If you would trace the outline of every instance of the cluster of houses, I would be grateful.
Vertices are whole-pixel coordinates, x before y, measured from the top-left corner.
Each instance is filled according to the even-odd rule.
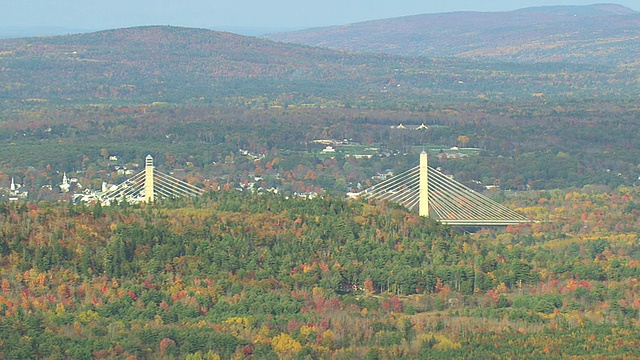
[[[23,185],[19,183],[12,176],[10,183],[8,187],[0,186],[0,194],[6,199],[10,201],[14,201],[23,200],[28,198],[30,192],[28,188]],[[69,179],[65,173],[63,173],[62,181],[60,185],[58,185],[59,189],[62,194],[70,192],[72,188],[76,189],[78,188],[82,189],[82,185],[78,182],[78,179],[74,178]],[[49,191],[54,191],[54,187],[51,185],[44,185],[42,188]]]
[[[78,178],[67,176],[66,172],[63,172],[61,182],[57,185],[46,184],[36,188],[25,186],[12,177],[8,186],[0,184],[0,199],[12,201],[25,200],[34,196],[39,199],[42,193],[48,194],[45,198],[50,200],[61,198],[71,199],[75,202],[84,202],[91,203],[97,201],[101,195],[117,186],[103,181],[101,190],[93,190],[82,185]],[[109,167],[118,175],[122,175],[129,176],[133,175],[138,171],[123,165],[112,165]],[[113,163],[118,160],[116,156],[110,156],[109,160]],[[139,167],[139,164],[133,164],[132,168]]]

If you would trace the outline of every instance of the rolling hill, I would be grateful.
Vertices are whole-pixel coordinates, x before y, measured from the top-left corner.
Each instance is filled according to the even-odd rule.
[[[436,102],[491,100],[508,102],[517,99],[531,99],[532,94],[544,93],[547,98],[633,97],[637,93],[628,89],[628,78],[637,78],[635,68],[622,69],[606,65],[485,63],[464,59],[436,59],[379,54],[362,54],[284,43],[201,29],[154,26],[122,29],[75,35],[0,40],[0,101],[10,107],[45,103],[61,105],[92,104],[133,104],[163,102],[178,104],[263,107],[272,106],[354,106],[409,109]]]
[[[217,98],[242,94],[249,96],[258,95],[271,87],[282,86],[271,81],[322,83],[346,76],[359,60],[353,57],[345,57],[337,52],[292,45],[278,44],[269,41],[227,33],[198,29],[171,27],[139,27],[65,36],[13,39],[0,41],[0,76],[5,87],[1,92],[3,98],[16,100],[34,98],[80,101],[130,99],[176,102],[205,96]]]
[[[640,51],[640,13],[619,5],[609,4],[586,6],[558,6],[529,8],[507,12],[460,12],[419,15],[372,21],[333,27],[310,29],[301,31],[280,33],[267,36],[271,40],[359,52],[384,53],[411,56],[446,57],[452,56],[480,60],[528,62],[564,62],[639,65],[637,55]]]

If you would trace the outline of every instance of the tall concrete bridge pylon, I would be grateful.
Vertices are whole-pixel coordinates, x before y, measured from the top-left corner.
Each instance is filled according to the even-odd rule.
[[[361,192],[360,196],[367,198],[373,198],[395,202],[404,206],[411,210],[417,209],[420,216],[431,217],[445,224],[459,226],[499,226],[519,224],[533,221],[505,206],[481,194],[428,166],[428,155],[423,151],[420,155],[420,164],[413,168],[379,183]]]

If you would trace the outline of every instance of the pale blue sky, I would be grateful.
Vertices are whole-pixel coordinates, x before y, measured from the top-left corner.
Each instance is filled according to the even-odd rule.
[[[587,5],[598,1],[577,0],[372,0],[224,0],[80,0],[0,0],[0,28],[13,27],[57,27],[83,29],[105,29],[145,25],[169,25],[212,28],[225,27],[298,28],[338,25],[369,20],[419,14],[468,10],[481,11],[502,11],[534,6],[553,5]],[[615,2],[640,11],[639,0],[621,0]]]

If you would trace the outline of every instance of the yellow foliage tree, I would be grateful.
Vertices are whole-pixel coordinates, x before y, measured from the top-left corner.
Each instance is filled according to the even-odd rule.
[[[321,341],[322,345],[330,349],[332,349],[336,347],[336,337],[332,330],[328,329],[322,333],[322,339]]]
[[[435,339],[439,342],[437,344],[433,346],[434,349],[445,350],[461,349],[461,345],[459,342],[455,342],[451,340],[445,336],[441,334],[434,334]]]
[[[470,140],[468,136],[464,135],[459,135],[457,139],[461,147],[465,147],[469,141]]]
[[[297,341],[287,334],[283,333],[274,337],[271,341],[272,346],[274,350],[278,355],[280,359],[289,359],[293,358],[296,354],[302,350],[302,345]]]

